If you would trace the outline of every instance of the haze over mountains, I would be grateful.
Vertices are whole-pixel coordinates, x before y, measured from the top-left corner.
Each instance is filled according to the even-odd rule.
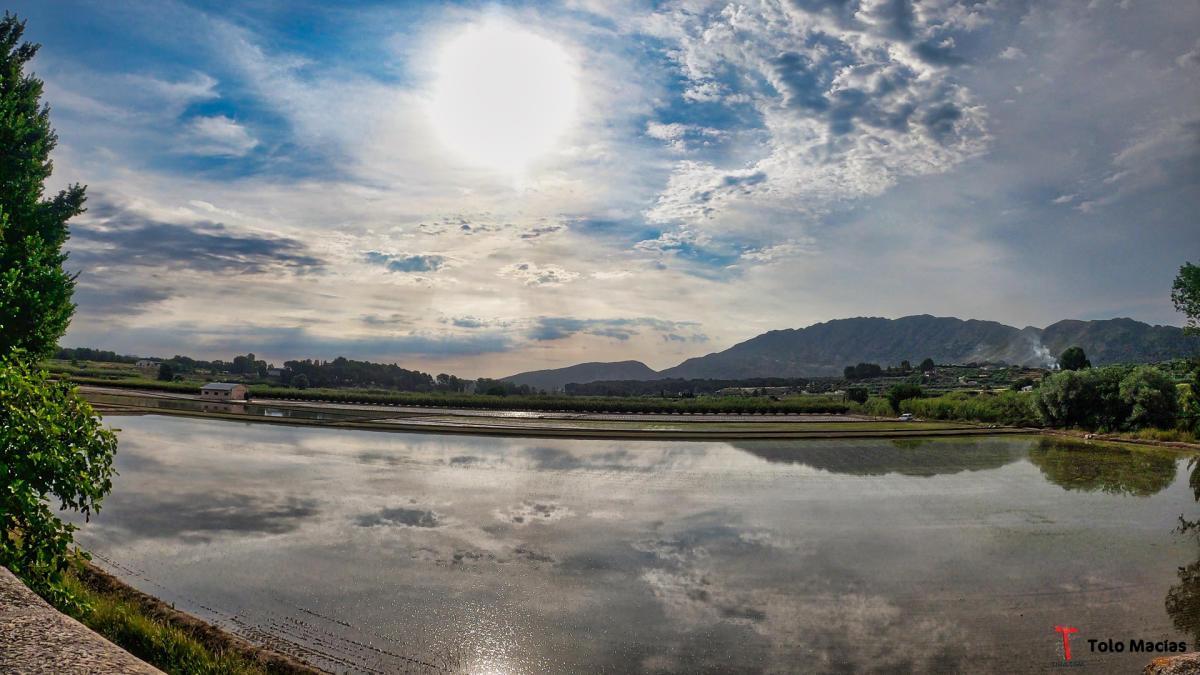
[[[905,359],[915,363],[929,356],[937,363],[999,362],[1031,366],[1050,366],[1066,347],[1082,346],[1094,365],[1153,362],[1197,353],[1200,339],[1185,336],[1179,327],[1151,325],[1126,318],[1093,321],[1063,320],[1044,328],[1028,327],[1020,329],[997,322],[919,315],[893,319],[864,317],[834,320],[803,328],[770,331],[722,351],[690,359],[662,371],[655,371],[639,361],[579,364],[565,368],[525,372],[502,379],[546,390],[560,389],[567,384],[606,380],[644,380],[674,378],[734,379],[760,377],[809,377],[841,375],[844,366],[864,362],[894,365]]]

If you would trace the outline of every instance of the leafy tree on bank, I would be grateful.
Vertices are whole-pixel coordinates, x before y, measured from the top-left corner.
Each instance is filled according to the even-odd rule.
[[[1073,346],[1067,349],[1060,355],[1059,364],[1062,370],[1076,371],[1091,367],[1090,361],[1088,360],[1084,351],[1081,347]]]
[[[1049,426],[1113,431],[1149,427],[1169,428],[1173,426],[1179,413],[1179,404],[1175,386],[1169,377],[1151,365],[1132,368],[1121,366],[1109,366],[1079,371],[1062,371],[1044,378],[1034,397],[1034,406],[1041,420]]]
[[[898,413],[900,412],[900,405],[902,401],[923,396],[923,390],[919,385],[912,383],[903,383],[894,385],[887,390],[887,398],[893,410]]]
[[[0,561],[42,595],[61,603],[70,601],[57,586],[66,567],[74,525],[62,522],[50,506],[78,511],[86,517],[98,510],[101,500],[110,491],[116,440],[112,432],[103,428],[91,407],[66,383],[49,381],[45,372],[36,370],[23,359],[11,355],[0,362],[0,416],[5,421],[0,427]]]
[[[1185,332],[1192,334],[1200,334],[1200,267],[1189,262],[1182,265],[1173,285],[1171,297],[1176,309],[1186,316]]]
[[[66,255],[61,249],[68,237],[67,221],[84,210],[85,187],[74,184],[50,198],[44,198],[44,183],[53,169],[49,156],[58,141],[49,121],[49,108],[40,101],[43,89],[42,81],[23,71],[40,46],[22,41],[24,23],[8,12],[0,22],[0,355],[21,348],[32,360],[52,355],[73,314],[74,277],[62,268]]]
[[[112,461],[116,448],[116,436],[102,427],[93,410],[68,384],[50,381],[45,372],[35,369],[38,360],[53,353],[74,309],[70,301],[75,278],[61,268],[66,256],[60,251],[67,237],[66,220],[82,211],[85,190],[76,184],[48,200],[42,198],[44,181],[51,173],[49,154],[57,141],[48,121],[48,108],[40,102],[42,82],[22,70],[37,51],[37,45],[21,42],[25,24],[7,12],[0,22],[0,565],[8,567],[39,593],[62,606],[76,603],[61,583],[74,526],[60,521],[55,511],[70,509],[89,517],[111,489]]]
[[[1189,262],[1182,265],[1173,284],[1171,296],[1176,310],[1184,314],[1186,318],[1184,330],[1187,335],[1200,336],[1200,267]],[[1194,358],[1191,364],[1191,377],[1188,383],[1185,399],[1181,412],[1194,431],[1200,432],[1200,358]]]
[[[1140,366],[1135,368],[1120,381],[1119,390],[1122,402],[1129,409],[1125,424],[1132,428],[1144,428],[1151,427],[1165,429],[1174,427],[1179,410],[1178,393],[1173,380],[1158,369],[1148,366]]]

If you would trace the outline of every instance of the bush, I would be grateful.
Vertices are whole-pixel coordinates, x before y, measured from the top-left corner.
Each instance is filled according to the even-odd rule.
[[[81,399],[68,384],[49,380],[46,373],[22,363],[19,353],[0,361],[0,472],[0,561],[39,593],[57,604],[70,604],[73,600],[61,585],[62,575],[68,564],[68,552],[75,526],[62,522],[48,504],[52,499],[60,509],[75,510],[87,517],[99,509],[101,500],[111,490],[112,464],[117,442],[113,432],[103,428],[90,405]]]
[[[866,403],[869,397],[869,393],[867,389],[863,387],[852,387],[847,390],[847,398],[851,401],[860,404]]]

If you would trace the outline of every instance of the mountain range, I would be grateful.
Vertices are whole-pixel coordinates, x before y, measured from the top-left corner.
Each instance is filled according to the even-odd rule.
[[[997,322],[917,315],[893,319],[866,317],[833,320],[804,328],[769,331],[719,352],[688,359],[673,367],[657,372],[639,361],[593,362],[561,368],[520,373],[501,379],[546,390],[559,390],[567,384],[607,380],[700,379],[733,379],[763,377],[811,377],[840,375],[845,366],[863,362],[894,365],[906,360],[915,364],[928,356],[939,364],[985,362],[1032,366],[1052,366],[1057,355],[1070,346],[1082,346],[1093,365],[1152,362],[1197,354],[1200,339],[1184,335],[1182,328],[1148,324],[1126,318],[1086,321],[1065,319],[1044,328],[1018,328]]]

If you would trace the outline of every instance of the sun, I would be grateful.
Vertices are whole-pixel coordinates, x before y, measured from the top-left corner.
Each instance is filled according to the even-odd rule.
[[[491,19],[469,27],[449,39],[439,52],[429,109],[437,136],[462,159],[476,165],[511,173],[522,173],[536,159],[550,152],[574,122],[578,94],[577,73],[574,61],[561,45],[505,20]]]

